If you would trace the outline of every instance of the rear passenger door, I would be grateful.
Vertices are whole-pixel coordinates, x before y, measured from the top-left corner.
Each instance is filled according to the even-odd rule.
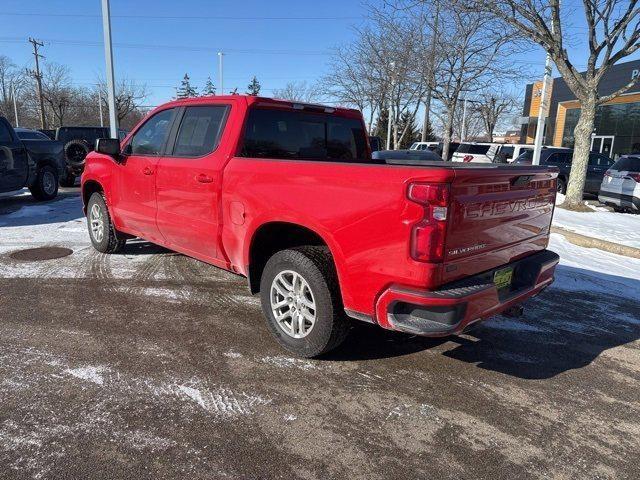
[[[175,249],[206,260],[214,260],[219,256],[218,239],[220,198],[219,197],[225,158],[217,149],[231,106],[226,104],[190,106],[180,109],[166,153],[159,162],[156,183],[156,193],[158,209],[157,219],[158,227],[168,246]]]
[[[585,186],[585,191],[597,194],[600,188],[605,171],[614,163],[607,157],[603,155],[595,153],[590,153]]]

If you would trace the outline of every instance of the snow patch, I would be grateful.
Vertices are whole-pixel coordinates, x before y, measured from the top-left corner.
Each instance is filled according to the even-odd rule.
[[[275,366],[279,368],[296,368],[302,370],[308,370],[317,369],[318,367],[312,362],[284,356],[269,356],[261,358],[261,362],[270,365]]]
[[[63,372],[73,376],[77,378],[97,384],[102,386],[104,383],[103,373],[109,371],[104,367],[85,366],[87,367],[83,367],[72,369],[67,369]]]
[[[180,396],[186,397],[195,403],[204,410],[217,416],[230,417],[244,415],[249,415],[254,413],[254,407],[271,403],[271,399],[266,399],[258,395],[251,395],[244,392],[237,394],[228,388],[219,388],[215,390],[211,390],[204,388],[197,388],[185,385],[178,385],[176,393]]]

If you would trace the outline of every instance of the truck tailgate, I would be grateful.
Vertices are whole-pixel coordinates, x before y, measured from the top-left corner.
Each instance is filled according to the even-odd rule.
[[[456,168],[455,178],[451,186],[450,215],[447,230],[442,284],[491,269],[546,248],[555,203],[557,170],[541,167],[491,166],[491,168]]]

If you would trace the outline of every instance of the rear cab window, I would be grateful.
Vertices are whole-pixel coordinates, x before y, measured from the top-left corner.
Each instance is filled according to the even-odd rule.
[[[240,156],[254,158],[264,158],[329,161],[359,163],[372,163],[366,146],[367,137],[363,124],[359,119],[309,111],[294,111],[272,108],[255,107],[249,111],[244,133]]]
[[[204,105],[202,106],[191,106],[186,108],[182,117],[171,156],[176,157],[198,157],[206,155],[214,151],[217,147],[223,130],[229,107],[226,105]]]

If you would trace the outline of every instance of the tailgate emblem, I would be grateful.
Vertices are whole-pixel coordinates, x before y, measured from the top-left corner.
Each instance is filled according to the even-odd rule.
[[[510,182],[512,186],[522,186],[526,185],[530,182],[533,177],[533,175],[521,175],[517,177],[512,178]]]

